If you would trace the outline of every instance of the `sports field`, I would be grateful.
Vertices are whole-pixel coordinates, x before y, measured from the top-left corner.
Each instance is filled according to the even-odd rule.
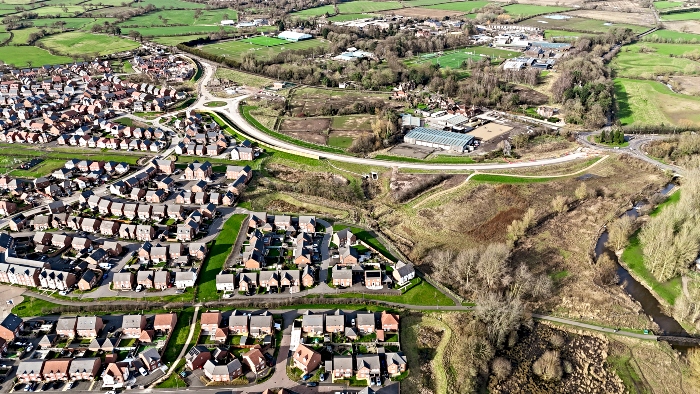
[[[700,48],[693,44],[675,44],[644,42],[623,47],[623,48],[613,60],[612,65],[618,76],[632,78],[648,78],[658,75],[669,75],[673,74],[692,75],[700,75],[700,63],[687,58],[679,57],[683,55],[695,55],[700,59]]]
[[[328,42],[321,39],[312,39],[296,42],[286,42],[283,44],[269,47],[257,45],[243,40],[235,40],[220,42],[213,44],[205,45],[200,48],[203,50],[215,54],[240,60],[246,52],[254,54],[255,58],[262,60],[270,59],[278,53],[287,50],[293,50],[313,48],[318,48],[321,50],[328,47]]]
[[[426,6],[422,8],[437,9],[463,12],[468,13],[476,9],[481,8],[490,3],[488,1],[479,0],[473,1],[455,2],[440,4]]]
[[[31,63],[32,66],[38,66],[48,64],[64,64],[72,62],[71,57],[51,55],[48,51],[32,46],[6,46],[4,47],[0,47],[0,61],[19,67],[26,67]]]
[[[700,125],[700,97],[690,96],[674,93],[661,83],[647,80],[636,80],[621,78],[614,78],[615,94],[619,109],[618,117],[623,125],[640,124],[658,124],[663,123],[667,125]]]
[[[493,62],[500,62],[500,60],[518,56],[519,52],[510,51],[487,47],[470,47],[439,53],[422,54],[406,61],[407,66],[412,66],[424,64],[438,64],[442,67],[446,67],[455,69],[460,68],[464,61],[470,59],[478,61],[487,57],[491,57]]]
[[[672,8],[680,7],[685,3],[678,1],[657,1],[653,3],[653,4],[655,8],[660,10]]]
[[[546,6],[523,4],[512,4],[502,7],[508,14],[516,16],[531,16],[543,14],[561,12],[571,9],[566,7],[552,6]]]
[[[241,40],[241,41],[250,43],[256,45],[260,46],[271,47],[285,44],[289,43],[289,41],[273,37],[258,36],[254,37],[248,38]]]
[[[41,39],[40,42],[48,48],[63,54],[73,54],[80,55],[97,53],[100,55],[104,55],[133,50],[141,45],[137,42],[113,36],[76,31],[49,36]]]
[[[696,20],[700,20],[700,11],[696,11],[692,12],[675,13],[669,14],[661,14],[659,15],[662,21],[675,21]]]

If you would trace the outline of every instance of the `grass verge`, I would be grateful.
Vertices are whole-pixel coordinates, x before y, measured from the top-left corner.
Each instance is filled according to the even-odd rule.
[[[210,252],[204,263],[200,277],[199,276],[197,299],[199,301],[210,301],[218,299],[216,287],[216,275],[219,274],[227,259],[236,241],[243,222],[248,216],[244,214],[235,214],[225,222],[221,231],[217,237],[214,244],[211,248]]]

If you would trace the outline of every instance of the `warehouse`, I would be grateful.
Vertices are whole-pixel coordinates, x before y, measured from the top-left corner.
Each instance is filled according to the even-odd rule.
[[[473,141],[474,137],[470,135],[451,132],[440,130],[421,127],[417,127],[404,136],[404,142],[411,144],[441,149],[461,153],[465,152]]]
[[[311,39],[312,37],[311,35],[303,33],[299,33],[291,31],[285,31],[281,33],[280,33],[277,38],[293,42],[296,42],[304,40]]]

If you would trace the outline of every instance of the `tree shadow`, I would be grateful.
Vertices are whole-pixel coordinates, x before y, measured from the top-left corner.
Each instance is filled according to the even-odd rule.
[[[632,111],[629,105],[629,96],[626,91],[622,83],[621,84],[619,81],[614,83],[614,87],[615,97],[617,104],[617,118],[620,119],[623,125],[628,124],[627,122],[623,122],[622,119],[627,118],[632,116]]]

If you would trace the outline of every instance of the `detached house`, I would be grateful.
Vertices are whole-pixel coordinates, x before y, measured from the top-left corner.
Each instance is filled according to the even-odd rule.
[[[318,368],[321,363],[322,359],[321,354],[309,348],[302,344],[297,346],[297,347],[293,355],[294,366],[306,374],[314,371]]]

